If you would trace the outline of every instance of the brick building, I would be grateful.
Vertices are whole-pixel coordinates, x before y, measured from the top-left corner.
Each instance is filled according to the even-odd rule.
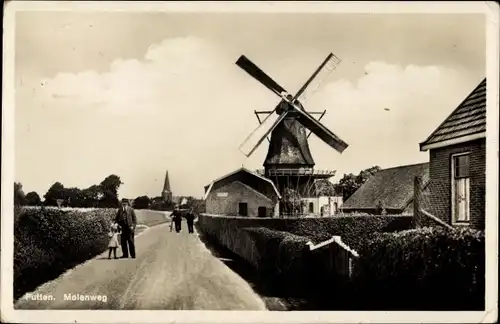
[[[430,151],[430,162],[429,171],[430,179],[428,187],[429,193],[429,202],[428,211],[447,223],[454,225],[469,225],[474,228],[484,229],[485,213],[485,177],[486,167],[485,163],[486,145],[486,78],[476,88],[466,98],[420,146],[420,151]]]
[[[379,171],[369,179],[344,202],[341,211],[345,213],[357,213],[380,214],[380,209],[385,209],[386,213],[392,215],[413,213],[414,183],[414,178],[417,176],[421,177],[426,187],[429,177],[429,163],[421,163],[419,164],[407,165],[384,169]]]
[[[245,168],[241,168],[233,172],[215,180],[210,184],[205,187],[205,194],[204,198],[206,206],[206,213],[211,214],[234,216],[265,217],[275,217],[279,212],[279,201],[281,197],[277,189],[272,181],[260,175]]]

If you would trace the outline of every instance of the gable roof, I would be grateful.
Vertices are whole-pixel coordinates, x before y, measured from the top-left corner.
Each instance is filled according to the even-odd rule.
[[[245,173],[249,175],[253,176],[257,179],[265,182],[272,187],[273,190],[279,199],[281,199],[281,196],[278,190],[274,184],[271,180],[258,174],[243,167],[240,168],[234,171],[216,179],[209,184],[204,187],[205,189],[205,194],[203,199],[207,198],[214,185],[215,184],[226,179],[239,173]]]
[[[423,183],[426,184],[429,180],[429,163],[422,163],[418,164],[408,165],[385,169],[379,171],[365,182],[354,194],[345,201],[341,208],[344,210],[355,209],[353,210],[372,209],[376,209],[380,200],[382,207],[388,209],[393,209],[402,210],[413,200],[414,184],[414,180],[415,176],[422,176]]]
[[[424,142],[420,143],[420,150],[425,151],[429,149],[447,146],[464,142],[480,138],[486,137],[486,77],[480,83],[466,98],[434,131]]]

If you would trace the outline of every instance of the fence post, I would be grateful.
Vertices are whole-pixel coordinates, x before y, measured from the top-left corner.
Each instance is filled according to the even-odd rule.
[[[414,189],[413,210],[413,214],[414,224],[415,228],[420,228],[422,227],[422,223],[420,211],[421,205],[420,207],[420,202],[422,187],[422,178],[419,176],[415,176],[414,181]]]

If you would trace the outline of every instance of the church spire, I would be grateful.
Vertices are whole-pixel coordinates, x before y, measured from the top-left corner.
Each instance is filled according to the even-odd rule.
[[[168,169],[166,172],[164,184],[162,194],[162,196],[165,202],[171,202],[172,198],[172,194],[170,186],[169,176],[168,173]]]

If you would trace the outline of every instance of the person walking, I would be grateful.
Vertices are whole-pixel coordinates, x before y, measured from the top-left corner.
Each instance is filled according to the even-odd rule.
[[[180,209],[176,206],[173,211],[171,215],[171,219],[172,219],[170,227],[171,231],[172,229],[172,225],[176,224],[175,225],[175,229],[178,234],[181,230],[182,217]]]
[[[190,233],[194,233],[194,223],[195,217],[193,208],[190,208],[186,216],[187,224],[188,228],[188,232]]]
[[[134,258],[136,257],[135,245],[134,241],[135,229],[137,224],[137,220],[135,212],[133,208],[128,205],[128,199],[122,199],[121,202],[122,202],[121,206],[118,210],[115,218],[115,222],[118,223],[121,228],[121,245],[123,254],[120,258],[129,258],[129,251],[131,257]]]

